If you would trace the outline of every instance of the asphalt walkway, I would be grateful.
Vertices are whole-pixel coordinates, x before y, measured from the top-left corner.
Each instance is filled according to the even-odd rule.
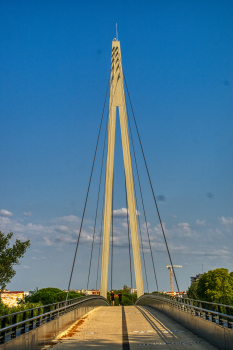
[[[95,309],[72,325],[69,329],[64,332],[55,340],[42,349],[47,349],[51,347],[55,350],[96,349],[136,350],[143,349],[170,349],[174,350],[183,349],[214,350],[216,348],[183,327],[162,313],[148,306],[106,307],[108,306]]]

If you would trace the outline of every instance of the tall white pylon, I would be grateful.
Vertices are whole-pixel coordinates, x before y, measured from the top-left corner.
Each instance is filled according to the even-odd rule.
[[[118,40],[113,40],[112,45],[111,77],[110,90],[108,135],[107,161],[106,166],[105,204],[104,213],[103,239],[102,250],[101,282],[100,289],[100,295],[107,297],[108,272],[109,262],[110,230],[111,226],[112,194],[114,162],[115,139],[116,117],[116,108],[119,108],[120,123],[125,173],[128,203],[129,216],[130,222],[132,245],[134,264],[137,295],[139,297],[144,294],[140,252],[139,243],[137,221],[135,203],[134,189],[129,141],[127,115],[124,88],[120,43]]]

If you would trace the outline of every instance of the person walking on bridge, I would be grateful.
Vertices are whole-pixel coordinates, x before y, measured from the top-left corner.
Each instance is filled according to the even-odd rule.
[[[110,297],[111,302],[111,306],[114,306],[114,293],[112,290]]]
[[[122,300],[122,293],[120,292],[118,293],[119,301],[119,306],[121,306]]]

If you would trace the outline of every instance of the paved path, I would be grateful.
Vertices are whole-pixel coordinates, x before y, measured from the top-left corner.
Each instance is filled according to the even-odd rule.
[[[212,350],[217,349],[160,312],[148,306],[143,307],[133,306],[126,307],[100,307],[95,309],[78,321],[65,332],[60,335],[50,346],[55,350],[69,350],[78,349],[82,350],[87,349],[107,349],[126,350],[153,349],[170,349],[174,350],[183,349],[203,350],[205,349]],[[49,349],[50,345],[45,348]]]

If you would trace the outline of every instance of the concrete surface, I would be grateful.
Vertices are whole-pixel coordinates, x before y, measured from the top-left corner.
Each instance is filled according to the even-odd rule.
[[[185,349],[202,350],[206,349],[213,350],[217,348],[209,344],[160,312],[148,306],[128,306],[126,307],[100,307],[92,311],[76,322],[74,325],[64,332],[56,339],[45,347],[43,349],[53,348],[54,350],[93,349],[106,349],[127,350],[142,349],[146,347],[148,349]]]

